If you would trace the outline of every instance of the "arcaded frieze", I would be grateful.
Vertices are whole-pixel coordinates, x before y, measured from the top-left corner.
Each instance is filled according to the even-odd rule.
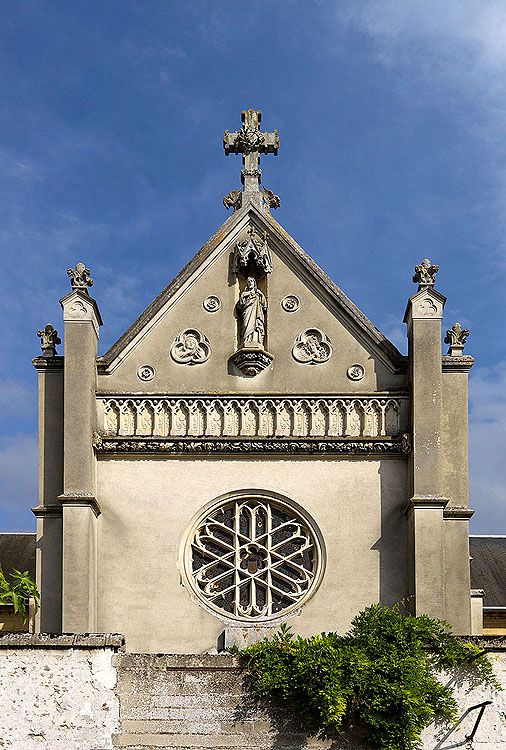
[[[364,438],[398,437],[408,430],[408,397],[290,397],[246,397],[206,396],[175,398],[154,396],[146,397],[124,395],[103,397],[97,400],[99,432],[105,436],[200,437],[274,437],[291,438],[310,437],[345,438],[353,437]]]

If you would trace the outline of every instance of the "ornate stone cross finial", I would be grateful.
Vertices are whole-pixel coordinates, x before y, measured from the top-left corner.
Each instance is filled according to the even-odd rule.
[[[470,329],[463,329],[461,323],[457,322],[453,324],[452,329],[447,330],[446,335],[444,339],[444,343],[449,345],[448,355],[453,356],[462,356],[465,344],[470,333]]]
[[[58,335],[58,331],[50,324],[47,324],[43,330],[39,330],[37,334],[41,339],[41,349],[44,357],[53,357],[57,354],[56,347],[57,345],[61,344],[61,340]]]
[[[227,208],[232,206],[236,209],[244,204],[245,199],[252,200],[267,207],[278,208],[280,199],[270,191],[264,190],[260,191],[261,176],[260,163],[260,153],[272,153],[277,156],[279,145],[279,136],[277,130],[270,132],[260,132],[260,125],[262,114],[260,110],[249,109],[241,111],[242,123],[241,131],[230,133],[227,129],[224,135],[223,144],[226,155],[233,153],[242,153],[243,169],[240,176],[243,186],[242,195],[238,195],[238,191],[233,191],[224,199],[224,203]]]
[[[93,281],[90,276],[90,271],[83,262],[78,262],[74,268],[69,268],[67,271],[68,276],[70,277],[72,289],[75,290],[80,290],[88,293],[88,287],[93,286]]]
[[[415,272],[413,276],[413,282],[418,283],[420,289],[434,286],[435,282],[435,277],[439,269],[439,265],[432,264],[430,260],[426,258],[420,264],[415,266]]]

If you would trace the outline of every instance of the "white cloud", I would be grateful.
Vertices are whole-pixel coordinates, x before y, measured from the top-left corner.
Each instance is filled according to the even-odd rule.
[[[506,361],[493,368],[481,368],[471,374],[470,387],[470,488],[471,506],[477,511],[472,523],[474,532],[487,533],[506,533]]]
[[[35,435],[18,435],[3,439],[0,444],[0,529],[5,530],[32,530],[34,526],[34,520],[30,508],[37,504],[37,440]]]
[[[405,48],[419,42],[428,42],[439,47],[442,55],[469,68],[472,63],[498,69],[506,63],[506,37],[504,31],[506,24],[506,5],[500,0],[483,0],[479,2],[471,0],[421,0],[366,0],[339,12],[340,20],[361,30],[377,40],[385,56],[385,63],[390,54],[398,53]]]

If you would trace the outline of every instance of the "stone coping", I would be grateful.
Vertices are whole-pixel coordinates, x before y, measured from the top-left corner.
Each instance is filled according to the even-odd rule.
[[[85,649],[102,648],[106,648],[120,649],[124,647],[125,639],[123,635],[111,633],[83,633],[77,634],[73,633],[63,634],[29,633],[0,633],[0,648],[46,648],[59,649],[80,648]]]
[[[141,663],[145,665],[150,662],[162,669],[232,669],[241,667],[240,659],[236,656],[224,652],[216,654],[199,654],[129,653],[124,651],[125,639],[122,634],[112,633],[51,634],[41,633],[13,633],[0,633],[0,648],[53,648],[57,649],[82,648],[112,648],[124,652],[119,655],[119,660],[124,668],[134,668]],[[492,652],[506,652],[506,636],[496,635],[485,635],[481,636],[457,636],[461,640],[472,643]]]
[[[149,666],[161,670],[216,670],[239,669],[243,668],[244,664],[239,657],[225,652],[214,654],[175,654],[131,653],[123,652],[116,657],[116,665],[126,670]],[[462,640],[482,647],[488,652],[506,652],[506,636],[457,636]]]

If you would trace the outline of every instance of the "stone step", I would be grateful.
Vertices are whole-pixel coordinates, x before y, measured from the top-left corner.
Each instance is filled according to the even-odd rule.
[[[212,719],[212,717],[195,716],[185,721],[178,719],[131,719],[123,720],[121,724],[122,731],[130,734],[137,733],[188,734],[217,734],[224,733],[249,735],[254,734],[272,734],[272,725],[267,719],[258,719],[247,721],[236,721],[232,719]]]
[[[217,750],[217,748],[229,749],[234,748],[244,748],[247,742],[247,749],[269,750],[285,748],[293,750],[298,750],[306,744],[306,735],[278,735],[274,737],[265,735],[251,735],[246,738],[243,734],[230,734],[214,733],[197,735],[193,734],[135,733],[122,732],[113,739],[113,748],[143,748],[147,747],[184,748],[191,750],[198,748]]]

